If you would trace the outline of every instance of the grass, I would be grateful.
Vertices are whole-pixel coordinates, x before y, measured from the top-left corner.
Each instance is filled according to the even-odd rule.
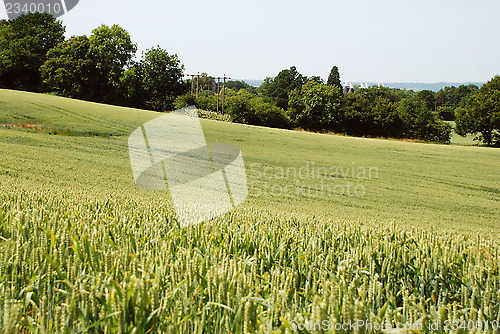
[[[475,136],[471,135],[470,134],[465,137],[464,137],[457,135],[453,130],[451,138],[451,143],[452,145],[456,145],[469,146],[478,145],[478,142],[473,140]],[[455,122],[453,121],[446,121],[446,123],[450,124],[454,129],[455,127]]]
[[[500,188],[498,169],[500,162],[500,151],[491,148],[436,145],[316,134],[202,120],[202,125],[208,142],[224,142],[236,144],[241,148],[245,160],[250,188],[250,196],[243,206],[247,208],[259,207],[270,211],[295,215],[312,215],[343,219],[385,223],[393,221],[403,224],[448,227],[465,231],[498,231]],[[5,123],[11,120],[61,128],[67,127],[81,133],[93,132],[101,135],[81,138],[57,136],[0,127],[0,136],[3,156],[0,165],[0,173],[14,173],[21,177],[85,188],[99,189],[104,192],[117,190],[142,196],[163,196],[140,191],[135,187],[130,167],[127,144],[127,137],[136,127],[160,115],[156,113],[77,101],[52,96],[10,91],[0,91],[0,120]],[[351,195],[337,196],[350,185],[364,189],[363,196]],[[309,165],[311,169],[299,175],[275,175],[283,169],[298,172]],[[359,171],[377,170],[370,178],[358,177]],[[312,166],[320,168],[324,175],[313,175]],[[341,176],[354,167],[356,174]],[[312,191],[304,194],[300,188]],[[108,138],[102,134],[115,134]]]
[[[60,130],[71,130],[77,132],[119,136],[125,136],[146,121],[158,116],[153,112],[138,112],[132,109],[92,103],[48,95],[16,91],[0,90],[0,123],[9,124],[41,124],[45,127]]]
[[[233,143],[242,148],[251,192],[245,203],[229,214],[191,228],[179,229],[168,196],[162,192],[149,192],[136,187],[131,172],[127,144],[128,136],[135,128],[156,117],[157,113],[78,101],[46,95],[0,90],[0,124],[34,124],[61,132],[39,131],[33,128],[0,126],[0,252],[3,262],[0,266],[0,325],[6,333],[24,332],[167,333],[218,333],[283,332],[292,328],[293,321],[327,321],[343,323],[362,319],[373,321],[438,323],[443,330],[446,321],[494,321],[500,314],[499,244],[500,198],[500,151],[484,147],[425,144],[324,135],[201,120],[207,141]],[[338,190],[349,188],[364,189],[363,194],[338,195]],[[320,187],[336,189],[336,194],[313,190]],[[63,135],[66,128],[73,135]]]

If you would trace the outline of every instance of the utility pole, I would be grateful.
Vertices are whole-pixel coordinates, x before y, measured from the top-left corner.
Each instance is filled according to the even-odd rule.
[[[191,95],[193,95],[194,87],[194,77],[197,77],[196,86],[196,97],[198,97],[199,83],[199,71],[198,74],[186,74],[186,76],[190,76],[191,78]]]
[[[219,104],[220,88],[220,81],[221,77],[217,77],[217,114],[219,111]]]
[[[225,73],[223,77],[214,77],[206,76],[207,80],[207,86],[208,94],[210,91],[210,83],[211,85],[210,79],[214,79],[213,87],[212,88],[217,90],[217,112],[219,112],[220,96],[220,86],[221,80],[223,80],[222,85],[223,83],[222,92],[222,114],[224,114],[225,94],[225,86],[226,80],[231,80]],[[196,74],[186,74],[185,76],[191,77],[191,95],[193,95],[194,89],[194,77],[197,77],[196,84],[196,98],[198,98],[200,86],[199,77],[200,79],[200,73]],[[215,79],[217,79],[217,83],[215,88]],[[203,82],[201,86],[203,92]]]
[[[191,77],[191,95],[193,94],[194,86],[194,77],[197,75],[187,74],[185,76]]]
[[[226,78],[226,74],[224,74],[223,81],[223,96],[222,109],[222,113],[224,116],[224,112],[225,96],[225,85],[226,79],[232,79],[227,77]]]
[[[208,95],[210,95],[210,91],[213,90],[213,87],[211,87],[211,83],[212,77],[211,77],[207,75],[207,91]]]
[[[196,98],[198,98],[199,86],[199,75],[200,77],[199,71],[197,76],[196,91]]]

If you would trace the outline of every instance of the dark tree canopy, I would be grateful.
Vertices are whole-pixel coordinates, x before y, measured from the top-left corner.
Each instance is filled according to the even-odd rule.
[[[39,91],[41,82],[40,67],[45,61],[49,50],[56,46],[64,40],[65,27],[50,14],[35,13],[21,16],[12,21],[1,21],[0,26],[0,87],[33,91]]]
[[[176,54],[171,55],[164,49],[158,47],[150,49],[145,52],[141,61],[138,66],[138,75],[141,85],[143,98],[146,105],[153,110],[162,111],[167,111],[172,109],[174,100],[176,96],[182,93],[182,81],[184,67],[180,62]]]
[[[465,103],[464,107],[458,108],[457,112],[456,127],[457,134],[464,136],[468,134],[477,135],[476,139],[481,141],[488,145],[500,146],[500,76],[497,75],[485,84],[475,93],[469,97]]]
[[[453,110],[459,107],[464,103],[466,98],[477,91],[478,87],[473,84],[469,85],[461,85],[458,87],[452,86],[444,88],[440,90],[435,94],[436,106],[441,107],[447,107]]]
[[[87,36],[75,36],[61,43],[47,53],[47,60],[40,68],[43,80],[43,86],[44,90],[57,93],[64,96],[83,99],[87,98],[91,89],[89,84],[92,76],[96,74],[96,64],[90,53],[90,44]]]
[[[243,89],[248,90],[253,90],[253,87],[249,85],[245,82],[236,80],[237,81],[227,81],[225,84],[226,87],[233,90],[238,91]],[[220,86],[222,87],[222,83]]]
[[[345,94],[343,98],[342,111],[344,117],[343,130],[350,135],[374,137],[383,137],[400,138],[402,135],[402,122],[396,110],[397,104],[385,97],[379,97],[372,101],[360,94]]]
[[[404,99],[398,103],[398,113],[403,123],[403,136],[406,138],[418,139],[428,141],[432,141],[448,143],[450,140],[451,130],[451,126],[437,119],[434,113],[431,112],[427,107],[425,102],[417,97],[410,97]]]
[[[127,65],[129,65],[136,52],[137,47],[132,41],[129,33],[121,27],[117,25],[110,26],[102,25],[94,30],[89,38],[90,48],[90,53],[96,64],[96,73],[92,77],[92,83],[94,94],[89,97],[93,100],[109,103],[120,103],[121,97],[119,93],[119,87],[120,79],[124,72]]]
[[[90,37],[84,36],[75,36],[61,43],[48,52],[46,61],[40,68],[43,79],[43,86],[44,90],[70,97],[122,105],[130,102],[124,94],[124,84],[130,85],[130,71],[124,79],[125,71],[136,51],[136,45],[132,43],[129,33],[119,26],[115,25],[111,27],[102,25],[95,29]]]
[[[326,85],[310,80],[300,89],[296,89],[290,93],[290,116],[297,126],[312,130],[323,130],[341,123],[342,119],[339,113],[341,101],[341,95],[340,91],[337,87]]]
[[[274,78],[266,78],[263,84],[261,85],[261,89],[264,95],[270,97],[274,99],[278,107],[285,109],[288,107],[289,97],[289,93],[298,88],[300,89],[307,80],[307,78],[298,72],[295,66],[293,66],[288,69],[283,70]]]
[[[327,84],[330,85],[338,87],[342,93],[342,91],[343,90],[340,79],[340,75],[339,70],[337,66],[334,66],[331,70],[329,75],[328,77]]]
[[[429,110],[435,110],[436,108],[435,103],[435,99],[436,93],[430,90],[423,90],[417,92],[417,97],[421,99],[421,100],[425,102],[426,106]]]

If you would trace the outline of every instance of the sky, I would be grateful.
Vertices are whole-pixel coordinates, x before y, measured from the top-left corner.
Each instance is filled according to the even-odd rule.
[[[212,76],[227,75],[232,78],[257,80],[275,76],[283,69],[295,66],[300,73],[309,76],[317,75],[326,80],[333,65],[339,66],[342,81],[362,82],[483,82],[500,73],[500,19],[500,0],[421,0],[417,1],[399,0],[367,0],[349,1],[323,0],[295,1],[255,0],[251,1],[199,0],[136,1],[126,0],[81,0],[74,9],[60,18],[67,29],[66,35],[90,35],[92,30],[102,24],[110,25],[118,24],[128,31],[139,50],[138,55],[148,48],[159,46],[171,53],[176,53],[185,67],[185,74],[205,72]],[[0,12],[0,18],[8,18],[2,5]]]

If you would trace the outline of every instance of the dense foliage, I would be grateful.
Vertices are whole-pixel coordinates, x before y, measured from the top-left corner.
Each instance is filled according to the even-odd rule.
[[[261,95],[274,101],[277,105],[283,100],[277,92],[288,92],[288,114],[291,126],[318,131],[332,131],[356,136],[406,138],[446,143],[450,141],[451,127],[441,121],[430,107],[432,95],[428,92],[418,93],[382,87],[374,87],[359,89],[352,93],[342,95],[341,88],[338,78],[338,68],[334,67],[329,77],[329,83],[325,84],[320,80],[313,77],[308,80],[293,67],[289,70],[284,70],[274,79],[268,78],[260,89]],[[296,88],[290,90],[290,82],[295,82]],[[294,80],[283,80],[283,78],[297,78]],[[297,81],[306,82],[298,86]]]
[[[341,93],[343,90],[341,83],[339,70],[337,66],[334,66],[331,71],[329,75],[327,80],[327,84],[330,85],[338,87]]]
[[[500,146],[500,76],[496,76],[485,84],[465,101],[464,106],[457,110],[457,133],[461,135],[472,134],[477,135],[477,139],[488,145]]]
[[[276,77],[272,78],[266,78],[260,87],[260,91],[261,91],[263,95],[273,98],[277,106],[284,109],[288,108],[289,99],[289,95],[292,91],[296,89],[300,89],[307,80],[307,78],[298,72],[295,66],[293,66],[289,69],[286,69],[281,71]]]
[[[130,34],[118,25],[108,26],[102,25],[92,31],[90,36],[74,36],[65,41],[63,34],[65,30],[60,21],[56,21],[51,15],[36,13],[22,16],[12,21],[0,21],[0,87],[5,88],[49,92],[72,98],[165,111],[170,110],[175,96],[185,93],[185,87],[182,83],[183,67],[176,55],[170,55],[160,47],[147,50],[139,62],[131,62],[137,51],[137,45],[133,43]]]
[[[143,58],[136,66],[136,75],[139,85],[140,94],[136,97],[135,102],[137,106],[158,111],[163,111],[172,110],[175,97],[179,95],[183,92],[183,87],[181,82],[183,74],[182,73],[184,68],[175,54],[171,55],[164,49],[158,47],[147,50],[144,54]]]
[[[90,43],[87,36],[74,36],[56,46],[47,53],[47,60],[40,68],[41,74],[44,79],[43,84],[44,90],[51,91],[60,95],[83,99],[95,94],[93,91],[92,72],[96,69],[96,64],[90,54]]]
[[[289,94],[290,98],[289,105],[291,118],[294,125],[313,130],[322,130],[327,129],[341,121],[340,116],[341,91],[338,87],[331,85],[327,85],[311,80],[301,87],[294,90]]]
[[[39,91],[41,82],[40,67],[45,63],[47,52],[64,40],[65,27],[50,14],[35,13],[27,16],[22,16],[12,21],[0,20],[0,87],[33,91]]]

